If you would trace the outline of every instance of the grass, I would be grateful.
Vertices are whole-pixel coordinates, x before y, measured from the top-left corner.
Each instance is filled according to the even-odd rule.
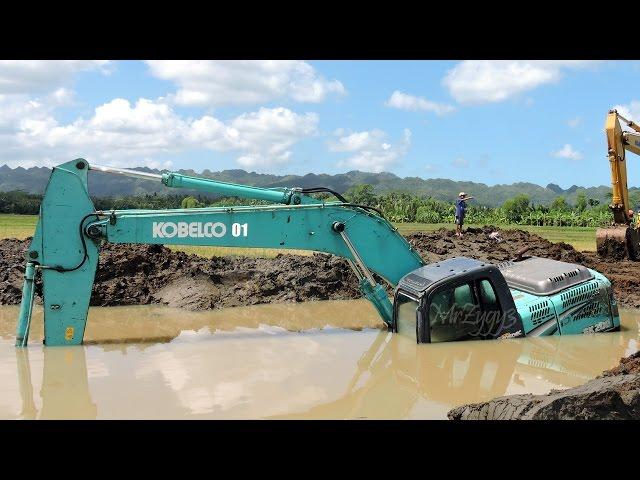
[[[16,238],[23,239],[33,235],[37,220],[37,215],[24,215],[0,214],[0,239],[5,238]]]
[[[577,227],[557,227],[515,226],[511,225],[500,227],[506,229],[520,229],[534,233],[553,242],[564,242],[572,245],[579,250],[595,251],[595,228]],[[272,258],[281,253],[294,253],[306,255],[311,255],[309,251],[299,250],[259,248],[255,249],[228,247],[193,246],[169,246],[172,250],[195,254],[207,257],[231,255]],[[22,239],[32,235],[37,221],[37,215],[22,215],[0,214],[0,238],[18,238]],[[446,224],[395,223],[400,233],[405,235],[416,232],[431,232],[443,227],[453,229],[454,225]],[[481,225],[467,225],[473,227],[478,227]]]

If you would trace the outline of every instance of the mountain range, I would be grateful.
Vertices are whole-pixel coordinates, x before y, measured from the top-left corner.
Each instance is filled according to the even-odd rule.
[[[388,172],[374,173],[355,171],[332,175],[328,174],[286,175],[263,174],[237,169],[218,171],[203,170],[200,174],[192,170],[177,170],[181,174],[204,177],[222,181],[264,187],[327,187],[341,193],[358,184],[372,184],[377,193],[392,191],[404,191],[421,195],[429,195],[436,199],[452,201],[461,190],[474,196],[478,205],[499,206],[507,199],[521,193],[527,194],[534,204],[550,204],[557,196],[564,195],[569,203],[574,203],[576,196],[580,193],[604,203],[608,202],[607,194],[611,191],[611,186],[583,187],[574,185],[566,190],[555,184],[550,184],[545,187],[527,182],[492,185],[467,181],[455,181],[450,179],[409,177],[402,178]],[[92,196],[101,197],[154,193],[163,194],[176,193],[193,194],[198,192],[171,189],[153,180],[145,180],[93,171],[89,175],[89,191]],[[14,168],[3,165],[0,169],[0,191],[20,190],[31,193],[43,194],[51,171],[48,167]],[[144,167],[134,168],[143,172],[162,173],[162,171]],[[640,191],[634,186],[629,192]]]

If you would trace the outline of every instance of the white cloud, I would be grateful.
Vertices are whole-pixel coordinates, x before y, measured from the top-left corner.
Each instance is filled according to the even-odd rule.
[[[430,164],[426,164],[424,168],[426,172],[433,173],[440,171],[440,167],[435,165]]]
[[[46,118],[49,110],[42,101],[33,99],[25,95],[0,95],[0,134],[9,134],[14,133],[19,123],[25,118],[40,119]]]
[[[299,102],[316,103],[321,102],[330,94],[342,94],[346,92],[342,83],[336,80],[326,80],[308,63],[301,61],[236,61],[154,60],[147,63],[153,76],[174,82],[178,86],[178,90],[173,98],[176,104],[186,106],[214,106],[226,104],[243,104],[264,102],[287,97]]]
[[[339,167],[347,167],[359,169],[366,171],[379,172],[383,171],[395,162],[407,152],[411,142],[411,130],[405,129],[401,140],[394,146],[386,141],[386,136],[385,132],[375,129],[376,130],[357,132],[341,137],[336,141],[329,142],[329,150],[335,152],[347,152],[353,154],[345,160],[339,162]]]
[[[107,73],[112,64],[108,61],[60,60],[0,60],[0,94],[36,94],[62,87],[71,81],[74,75],[81,71],[97,70]]]
[[[446,74],[442,83],[447,87],[450,93],[460,104],[477,104],[503,101],[523,92],[533,89],[541,85],[556,82],[561,78],[564,70],[571,69],[584,68],[595,63],[590,61],[516,61],[498,60],[486,61],[475,60],[460,62]]]
[[[464,168],[469,166],[469,161],[463,158],[455,158],[457,159],[453,160],[453,165],[457,168]]]
[[[78,72],[95,70],[106,74],[110,73],[112,65],[110,61],[71,61],[45,60],[41,61],[31,60],[27,61],[5,60],[0,62],[0,157],[3,163],[26,166],[47,165],[54,163],[44,149],[31,150],[25,144],[19,134],[29,131],[31,136],[36,136],[40,133],[46,133],[48,129],[56,125],[53,115],[55,108],[72,105],[74,101],[74,93],[69,87]]]
[[[441,115],[449,113],[456,109],[451,105],[438,103],[430,101],[424,98],[411,95],[395,90],[385,104],[386,106],[403,110],[414,111],[429,111]]]
[[[11,142],[0,142],[0,154],[14,164],[29,165],[52,165],[70,157],[83,157],[93,161],[104,161],[117,166],[131,166],[131,162],[159,168],[159,163],[151,157],[156,154],[176,152],[191,149],[207,149],[220,152],[233,151],[238,153],[237,162],[243,166],[264,169],[276,164],[286,163],[291,157],[291,148],[296,141],[317,134],[318,117],[315,113],[298,114],[285,108],[262,108],[258,111],[239,115],[227,123],[208,115],[196,119],[180,117],[163,98],[155,100],[141,98],[133,105],[126,99],[117,98],[96,108],[90,119],[79,118],[70,123],[60,124],[45,107],[33,101],[13,105],[12,109],[0,108],[0,132],[4,132]]]
[[[245,167],[253,168],[265,164],[269,165],[286,163],[291,157],[290,148],[297,140],[317,134],[318,116],[314,113],[307,113],[301,116],[285,108],[278,108],[272,109],[262,108],[257,112],[243,114],[232,121],[231,126],[241,133],[237,147],[244,150],[245,154],[238,158],[238,162]]]
[[[553,154],[555,157],[569,159],[567,160],[577,161],[582,159],[583,155],[579,152],[575,150],[570,144],[565,144],[562,149],[559,150]]]
[[[127,134],[144,133],[154,133],[162,131],[168,127],[180,125],[180,119],[167,104],[161,101],[154,101],[142,98],[132,107],[129,101],[121,98],[117,98],[95,108],[95,114],[85,125],[93,131],[99,131],[107,133],[123,133]]]
[[[569,119],[567,123],[569,127],[574,128],[575,128],[581,124],[583,119],[579,116]]]

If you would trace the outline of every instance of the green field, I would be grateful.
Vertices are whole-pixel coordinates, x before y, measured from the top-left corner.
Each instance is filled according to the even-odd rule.
[[[0,214],[0,238],[17,238],[21,239],[33,235],[33,234],[37,220],[37,216],[33,215],[24,215]]]
[[[510,225],[500,227],[505,229],[516,228],[534,233],[553,242],[563,241],[572,245],[579,250],[595,251],[595,228],[577,227],[552,227],[518,226]],[[171,250],[182,251],[205,256],[242,255],[254,257],[272,257],[280,253],[286,253],[311,254],[306,251],[281,250],[277,249],[253,249],[221,247],[170,246]],[[0,238],[24,238],[32,235],[38,216],[22,215],[0,214]],[[427,232],[436,230],[443,227],[453,229],[453,225],[445,224],[400,223],[396,225],[401,234],[406,234],[423,231]],[[469,225],[473,227],[480,225]]]

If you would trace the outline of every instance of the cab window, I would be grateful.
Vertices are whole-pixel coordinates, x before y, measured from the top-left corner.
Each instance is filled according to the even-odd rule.
[[[473,339],[478,326],[479,305],[472,284],[468,283],[450,288],[446,288],[436,293],[432,298],[429,308],[428,316],[431,342],[443,342],[459,340]]]
[[[419,305],[417,300],[399,292],[396,299],[396,306],[397,310],[396,321],[396,328],[398,333],[411,338],[417,341],[416,327],[417,323],[417,310]]]
[[[483,279],[478,282],[478,288],[481,302],[483,310],[488,311],[501,311],[500,305],[498,300],[494,289],[491,283],[488,279]]]

